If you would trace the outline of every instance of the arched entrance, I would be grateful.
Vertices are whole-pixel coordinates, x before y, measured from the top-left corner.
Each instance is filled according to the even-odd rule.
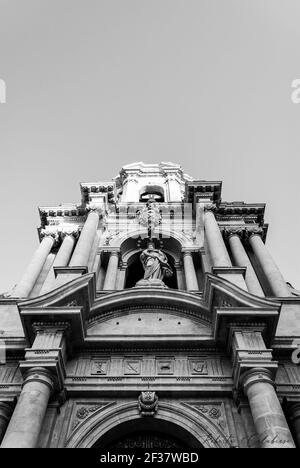
[[[111,403],[90,414],[84,421],[75,428],[68,439],[66,446],[70,448],[114,447],[120,443],[124,448],[125,444],[157,444],[161,446],[173,444],[183,448],[230,448],[230,442],[219,426],[209,419],[206,415],[194,410],[187,405],[164,401],[160,400],[157,414],[152,417],[142,417],[139,413],[136,402]],[[138,439],[138,431],[141,437]]]
[[[118,425],[101,437],[92,447],[95,448],[111,450],[128,449],[176,449],[203,448],[195,437],[186,430],[179,426],[170,422],[147,417],[145,418],[136,419]]]

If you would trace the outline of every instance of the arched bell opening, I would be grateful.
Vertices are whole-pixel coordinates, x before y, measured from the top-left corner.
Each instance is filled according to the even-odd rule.
[[[164,189],[161,187],[157,185],[147,185],[142,188],[139,193],[139,201],[142,202],[147,202],[150,200],[161,203],[165,201]]]
[[[94,444],[92,448],[97,448],[102,450],[141,449],[167,449],[180,450],[194,448],[204,448],[199,442],[190,432],[176,424],[168,421],[160,420],[153,418],[139,418],[119,424],[105,434]]]

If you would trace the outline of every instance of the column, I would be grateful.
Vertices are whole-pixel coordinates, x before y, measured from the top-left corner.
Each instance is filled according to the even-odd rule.
[[[94,242],[99,222],[99,216],[98,211],[94,210],[90,211],[83,228],[76,247],[70,262],[71,267],[85,266],[87,267],[92,246]]]
[[[45,262],[53,246],[55,240],[54,236],[46,234],[35,253],[23,276],[21,280],[18,284],[13,294],[17,297],[25,298],[29,295],[37,280],[43,268]]]
[[[252,233],[250,236],[249,241],[254,253],[264,272],[266,276],[273,294],[278,297],[282,297],[291,296],[289,289],[282,275],[262,240],[260,233]]]
[[[176,173],[170,173],[166,174],[166,182],[168,186],[169,197],[168,201],[173,202],[181,202],[182,198],[181,188],[180,183],[180,174],[178,178]]]
[[[122,198],[124,202],[139,202],[138,181],[138,175],[133,173],[134,174],[128,174],[128,175],[124,182],[124,187],[123,198]]]
[[[298,402],[290,405],[289,410],[289,418],[293,427],[294,433],[297,443],[298,448],[300,448],[300,402]]]
[[[50,372],[44,368],[33,368],[27,373],[18,402],[12,416],[2,443],[0,448],[35,448],[37,445],[47,407],[49,401],[50,395],[53,390],[53,381]]]
[[[63,233],[62,234],[63,241],[54,261],[51,269],[41,290],[40,295],[42,295],[48,292],[56,287],[56,279],[54,275],[53,267],[59,266],[61,267],[68,266],[74,248],[75,242],[75,234]]]
[[[191,252],[184,252],[183,255],[184,269],[185,273],[186,285],[188,291],[195,290],[195,291],[199,290],[198,282],[197,279],[193,260]]]
[[[241,267],[247,267],[245,280],[249,293],[259,296],[264,297],[264,293],[262,289],[252,265],[248,256],[244,248],[238,233],[235,232],[231,233],[229,231],[229,243],[232,255],[236,266]]]
[[[185,288],[185,282],[182,265],[180,262],[175,262],[176,277],[177,281],[177,286],[179,290],[184,290]]]
[[[118,252],[113,252],[110,253],[109,261],[108,264],[104,283],[103,290],[114,290],[115,288],[117,274],[118,268],[119,256]]]
[[[117,276],[117,285],[116,283],[115,289],[119,290],[123,290],[125,287],[126,276],[126,272],[128,267],[128,265],[126,261],[122,261],[119,269],[119,273]]]
[[[260,446],[253,421],[253,419],[249,405],[249,404],[246,398],[243,398],[240,402],[238,407],[238,411],[241,416],[243,423],[246,435],[245,440],[243,440],[243,448],[260,448]]]
[[[12,412],[13,412],[11,404],[10,404],[6,402],[1,402],[0,400],[0,444],[3,438],[10,419]]]
[[[213,266],[218,267],[231,267],[232,265],[230,258],[228,253],[221,233],[218,224],[212,211],[206,211],[204,217],[204,223],[207,242],[212,261]]]
[[[261,368],[254,368],[244,374],[242,380],[244,391],[248,399],[256,431],[260,442],[261,448],[296,448],[287,423],[282,409],[275,390],[271,372],[267,369]]]
[[[75,237],[75,233],[62,233],[62,237],[63,241],[55,259],[54,264],[54,266],[68,266],[74,247],[76,241]]]

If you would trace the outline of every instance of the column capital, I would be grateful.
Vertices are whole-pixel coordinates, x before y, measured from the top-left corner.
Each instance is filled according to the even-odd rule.
[[[64,228],[59,231],[60,236],[62,241],[67,237],[73,237],[74,239],[78,239],[81,230],[78,225],[77,227]]]
[[[47,369],[43,367],[33,367],[28,369],[27,369],[25,373],[24,374],[24,381],[22,387],[22,388],[27,384],[33,382],[38,382],[42,383],[50,388],[51,395],[54,391],[56,386],[55,377],[50,370]]]
[[[55,322],[51,323],[43,322],[37,322],[33,323],[32,328],[36,335],[39,333],[45,334],[50,333],[50,334],[55,333],[62,333],[62,334],[70,329],[70,323],[66,322]]]
[[[264,232],[263,228],[257,227],[253,227],[255,228],[246,228],[245,231],[245,240],[249,242],[252,237],[256,236],[260,237],[263,241]]]
[[[191,257],[193,253],[193,251],[189,250],[182,250],[182,253],[183,257]]]
[[[122,270],[126,270],[128,267],[128,262],[123,260],[121,260],[120,265],[120,269]]]
[[[182,263],[179,259],[179,261],[175,261],[174,268],[177,270],[181,270],[183,267]]]
[[[253,371],[264,369],[267,372],[274,378],[278,367],[278,363],[273,361],[272,350],[266,347],[262,334],[265,327],[261,324],[252,324],[252,325],[240,323],[229,325],[230,330],[228,340],[228,352],[231,353],[233,368],[233,377],[235,389],[240,390],[244,383],[244,376]]]
[[[241,381],[243,387],[246,394],[247,394],[248,389],[254,384],[259,383],[267,383],[274,387],[275,389],[275,384],[273,378],[272,373],[269,369],[265,368],[254,368],[249,370],[242,376]]]
[[[59,244],[59,234],[57,229],[55,230],[42,229],[40,232],[40,237],[41,241],[48,238],[53,240],[53,245],[55,246]]]
[[[117,250],[113,250],[109,252],[109,256],[111,257],[114,256],[118,258],[119,258],[120,252]]]
[[[226,240],[228,240],[232,237],[235,236],[239,238],[240,239],[242,239],[243,235],[244,235],[245,229],[241,227],[225,227],[223,231],[223,235]]]
[[[103,204],[90,203],[86,205],[86,210],[88,214],[92,213],[96,213],[100,216],[104,216],[105,214],[105,209],[103,205]]]
[[[215,203],[208,203],[204,205],[204,212],[212,212],[216,211],[217,206],[216,205]]]
[[[55,386],[55,390],[60,391],[63,389],[66,372],[65,368],[67,359],[67,333],[70,327],[70,323],[60,322],[49,323],[38,322],[32,323],[32,331],[36,334],[31,348],[26,348],[25,360],[20,363],[20,370],[25,379],[29,372],[34,372],[34,369],[43,369],[42,373],[48,372],[48,375],[52,375],[53,385]]]

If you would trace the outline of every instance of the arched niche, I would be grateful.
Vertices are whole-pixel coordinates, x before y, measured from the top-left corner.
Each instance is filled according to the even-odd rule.
[[[112,405],[103,410],[98,410],[86,418],[71,434],[66,444],[66,448],[82,448],[103,447],[107,446],[117,439],[119,433],[121,437],[126,429],[131,430],[134,426],[145,431],[157,431],[160,426],[160,434],[168,432],[181,440],[183,445],[192,448],[230,448],[230,442],[219,426],[213,422],[203,414],[179,403],[167,401],[159,401],[158,411],[156,415],[152,417],[143,417],[139,414],[137,401],[129,401],[117,405]]]
[[[142,279],[144,275],[144,270],[140,258],[141,253],[142,249],[137,250],[130,253],[132,254],[128,257],[127,263],[127,267],[124,287],[125,289],[134,287],[138,281]],[[177,275],[175,265],[175,259],[173,255],[169,252],[164,249],[164,253],[168,256],[168,262],[171,267],[173,274],[170,278],[165,278],[164,282],[166,286],[172,289],[178,289]]]
[[[137,236],[127,238],[121,245],[120,250],[121,252],[122,264],[126,265],[126,269],[123,281],[124,282],[123,287],[125,289],[134,287],[138,281],[142,279],[144,275],[144,270],[140,258],[141,253],[143,249],[147,248],[147,238],[142,239]],[[174,289],[179,289],[179,284],[177,274],[180,269],[181,243],[173,237],[168,238],[154,239],[157,248],[161,248],[168,258],[168,263],[169,263],[174,274],[169,278],[165,278],[164,281],[167,287]]]

